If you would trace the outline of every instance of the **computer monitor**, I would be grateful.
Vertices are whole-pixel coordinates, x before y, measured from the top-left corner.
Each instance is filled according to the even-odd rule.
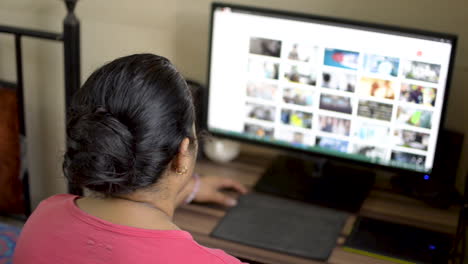
[[[215,135],[241,140],[353,162],[425,174],[430,174],[433,168],[439,133],[442,126],[455,51],[456,37],[451,35],[322,17],[231,5],[221,3],[212,5],[212,15],[209,60],[207,123],[208,130]]]

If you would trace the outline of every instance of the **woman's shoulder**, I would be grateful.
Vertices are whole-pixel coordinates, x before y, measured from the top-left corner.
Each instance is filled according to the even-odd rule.
[[[56,194],[47,198],[39,203],[38,208],[45,206],[66,204],[68,202],[77,198],[78,196],[70,194]]]
[[[54,215],[68,210],[66,208],[70,207],[73,203],[73,201],[79,196],[68,194],[57,194],[45,199],[46,200],[42,200],[34,210],[32,214],[28,219],[35,218],[39,215],[47,215],[53,213]]]
[[[61,201],[73,199],[77,197],[79,197],[75,195],[69,194],[63,193],[65,194],[57,194],[49,197],[42,201],[44,202],[48,202]]]

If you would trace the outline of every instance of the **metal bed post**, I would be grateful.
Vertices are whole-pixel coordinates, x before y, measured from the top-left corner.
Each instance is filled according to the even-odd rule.
[[[67,13],[63,23],[63,32],[59,33],[2,25],[0,25],[0,33],[14,35],[16,60],[16,72],[17,78],[16,82],[0,81],[0,85],[15,89],[17,93],[20,135],[21,145],[21,150],[25,151],[27,142],[26,133],[24,95],[23,66],[22,49],[21,41],[23,36],[45,40],[49,40],[62,42],[64,51],[65,97],[65,108],[68,109],[73,93],[80,88],[80,28],[79,21],[74,12],[75,7],[78,0],[62,0],[65,2]],[[25,213],[28,217],[31,213],[29,184],[29,170],[27,164],[27,153],[25,152],[25,158],[21,160],[21,169],[20,173],[22,173],[25,208]],[[74,187],[69,184],[68,191],[73,194],[82,195],[82,189]]]
[[[63,25],[64,56],[65,74],[65,82],[66,92],[65,96],[66,102],[65,106],[69,106],[73,93],[80,88],[80,41],[80,25],[79,21],[74,13],[75,6],[78,0],[64,0],[66,4],[67,10],[67,15],[64,20]]]
[[[26,149],[26,132],[25,119],[24,96],[23,66],[22,60],[22,56],[21,35],[16,33],[14,37],[15,41],[16,72],[17,78],[16,84],[17,102],[18,112],[19,116],[20,148],[21,152]],[[25,169],[23,176],[22,174],[23,185],[24,205],[25,215],[29,216],[31,213],[30,197],[29,182],[29,174],[28,169]],[[27,168],[27,164],[21,164],[20,168]],[[27,161],[27,154],[26,157],[21,160],[21,163]],[[25,151],[21,156],[27,152]],[[23,171],[20,169],[20,173]]]
[[[75,5],[76,7],[77,0],[64,0],[67,8],[67,15],[64,20],[63,25],[64,56],[65,78],[65,100],[66,114],[73,95],[80,87],[80,80],[81,76],[80,69],[80,24],[78,19],[74,13]],[[80,188],[68,183],[68,192],[77,195],[83,195],[83,190]],[[66,116],[66,123],[68,119]]]

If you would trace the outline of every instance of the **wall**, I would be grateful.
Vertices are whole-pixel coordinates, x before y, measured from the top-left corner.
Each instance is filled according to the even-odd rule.
[[[24,39],[25,95],[29,158],[31,171],[31,198],[34,207],[43,199],[53,194],[67,191],[62,175],[61,164],[65,143],[63,67],[62,45],[57,42]],[[104,63],[122,55],[140,52],[163,54],[170,59],[174,59],[176,32],[175,26],[176,8],[176,1],[139,0],[136,6],[135,1],[125,0],[97,1],[91,0],[79,0],[76,12],[81,22],[82,36],[82,80],[84,81],[94,69]],[[1,0],[0,5],[0,24],[6,24],[58,32],[61,31],[62,21],[66,13],[63,1],[51,0]],[[0,78],[15,81],[15,75],[13,38],[0,36]]]
[[[109,0],[105,1],[79,0],[76,12],[81,21],[82,33],[82,76],[83,82],[91,71],[103,63],[119,56],[137,52],[149,52],[163,55],[172,60],[181,69],[185,76],[205,83],[207,64],[207,52],[210,0],[175,0],[171,1],[153,0]],[[464,101],[468,94],[463,85],[468,82],[468,50],[465,42],[468,36],[468,32],[465,0],[436,1],[430,0],[403,0],[385,1],[363,0],[346,1],[340,0],[251,0],[229,1],[235,3],[340,17],[440,31],[451,32],[459,35],[460,39],[453,86],[449,101],[447,127],[468,133],[468,106]],[[42,199],[52,194],[66,191],[61,171],[61,157],[64,151],[64,119],[63,66],[62,48],[59,43],[24,39],[25,47],[25,75],[27,132],[29,136],[29,146],[31,174],[31,192],[34,206]],[[59,32],[65,12],[64,4],[56,0],[1,0],[0,5],[0,23]],[[15,80],[13,38],[0,36],[0,79]],[[467,169],[468,153],[468,142],[464,147],[463,165],[459,174],[459,184]]]

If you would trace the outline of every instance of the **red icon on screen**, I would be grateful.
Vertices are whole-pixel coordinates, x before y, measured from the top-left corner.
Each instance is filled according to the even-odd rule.
[[[417,56],[420,57],[424,54],[423,53],[422,51],[417,51]]]

